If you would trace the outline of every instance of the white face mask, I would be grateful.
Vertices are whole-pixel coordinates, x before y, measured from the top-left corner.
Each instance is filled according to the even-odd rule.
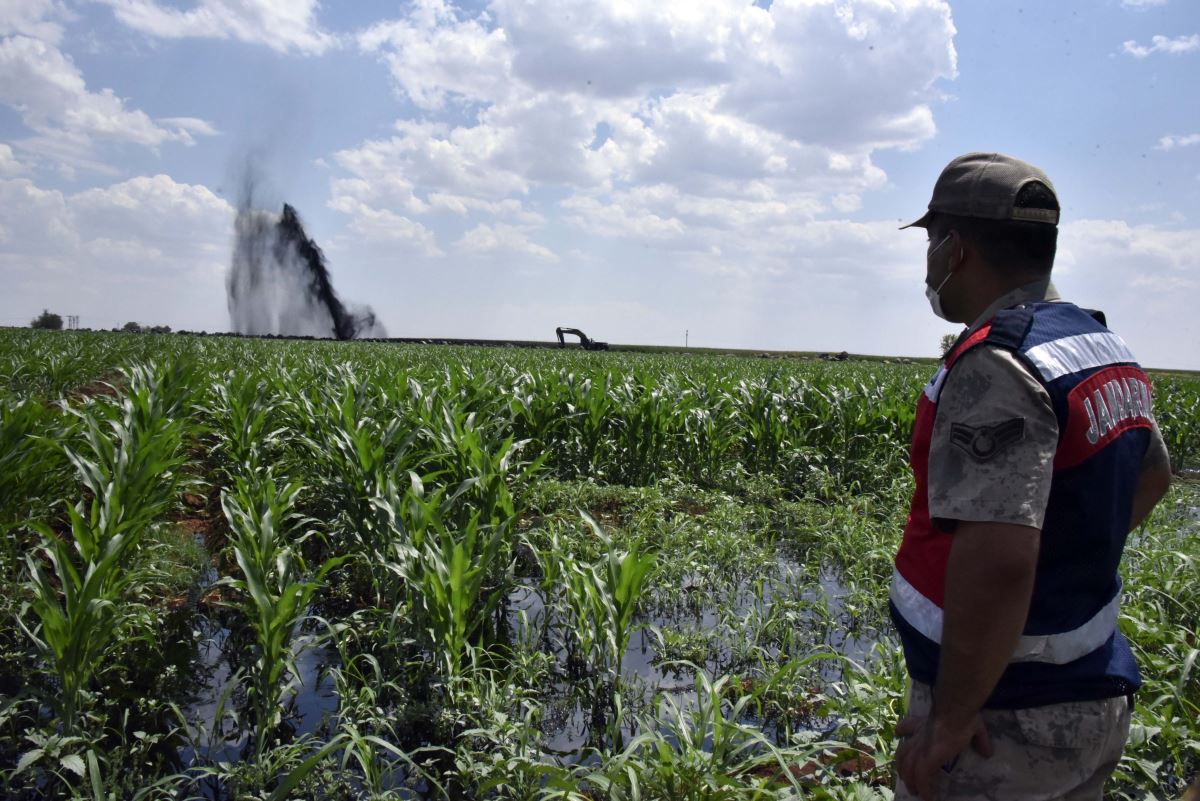
[[[934,314],[941,319],[950,321],[943,309],[940,298],[940,293],[954,272],[950,272],[936,289],[927,284],[925,287],[925,294],[927,299]],[[931,250],[927,253],[927,259],[931,256],[951,239],[951,235],[949,234]]]

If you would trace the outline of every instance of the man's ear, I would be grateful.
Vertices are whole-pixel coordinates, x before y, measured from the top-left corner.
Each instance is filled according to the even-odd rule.
[[[964,241],[956,229],[952,229],[947,233],[951,238],[948,249],[951,261],[956,249],[959,257],[956,262],[948,263],[948,266],[951,271],[958,269],[962,265],[965,260],[965,245]]]

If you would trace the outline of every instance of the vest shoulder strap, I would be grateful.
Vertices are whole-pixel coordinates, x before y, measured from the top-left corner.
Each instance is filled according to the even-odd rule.
[[[947,370],[968,351],[981,344],[995,345],[1011,351],[1024,361],[1022,346],[1034,322],[1034,308],[1030,305],[1024,305],[1002,310],[980,328],[960,341],[945,360],[945,366]]]
[[[968,335],[963,335],[947,355],[944,360],[944,366],[946,370],[950,369],[958,359],[962,357],[966,352],[988,340],[990,333],[990,322]]]
[[[1030,305],[1021,305],[1016,307],[999,311],[992,320],[987,342],[1014,351],[1020,351],[1033,324],[1034,318],[1034,307]]]

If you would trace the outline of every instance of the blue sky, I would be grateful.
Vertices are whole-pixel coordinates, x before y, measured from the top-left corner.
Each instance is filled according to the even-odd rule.
[[[1051,2],[624,0],[524,0],[319,3],[306,0],[0,0],[0,324],[24,325],[43,308],[80,317],[83,326],[112,327],[128,320],[210,331],[229,328],[225,289],[235,210],[248,163],[262,179],[256,195],[271,207],[290,201],[327,254],[335,285],[345,300],[372,305],[392,335],[549,339],[556,325],[572,325],[616,343],[692,345],[931,356],[950,326],[931,316],[923,295],[924,237],[895,227],[921,214],[940,167],[963,151],[1001,149],[1040,165],[1056,183],[1064,211],[1056,276],[1065,297],[1105,312],[1148,366],[1200,368],[1200,102],[1200,6],[1184,0],[1058,0]]]

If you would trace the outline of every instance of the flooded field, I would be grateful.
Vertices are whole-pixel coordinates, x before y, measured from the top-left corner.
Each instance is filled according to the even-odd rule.
[[[912,486],[906,460],[914,401],[933,365],[320,343],[11,332],[0,333],[2,581],[0,763],[10,798],[287,798],[722,799],[891,797],[893,732],[907,690],[902,658],[887,613],[887,588]],[[1134,735],[1111,791],[1115,799],[1176,795],[1199,767],[1200,487],[1193,478],[1200,439],[1200,381],[1175,376],[1155,382],[1155,408],[1179,477],[1171,493],[1126,549],[1123,625],[1147,678],[1135,710]]]

